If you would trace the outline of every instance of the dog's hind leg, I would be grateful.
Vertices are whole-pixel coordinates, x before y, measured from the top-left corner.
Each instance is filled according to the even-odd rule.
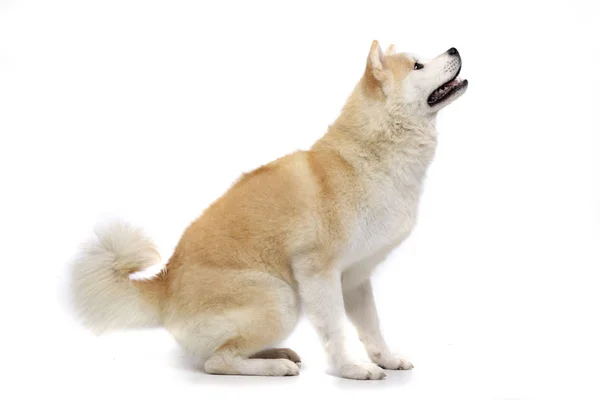
[[[228,319],[236,325],[236,334],[227,339],[224,343],[215,350],[213,354],[204,364],[205,372],[212,374],[280,376],[298,375],[300,369],[296,363],[300,361],[296,353],[288,349],[269,349],[256,352],[286,337],[289,330],[282,321],[290,320],[290,315],[275,315],[274,308],[264,305],[239,313],[236,320]]]
[[[184,293],[186,297],[178,298],[174,304],[185,304],[186,308],[180,306],[171,308],[172,312],[166,325],[181,345],[205,360],[204,369],[208,374],[281,376],[298,375],[299,367],[295,362],[300,360],[294,351],[283,349],[268,349],[286,338],[296,325],[299,311],[297,295],[291,286],[281,280],[264,273],[236,271],[232,273],[221,271],[213,276],[203,270],[204,281],[212,284],[202,287],[199,293],[180,291],[175,293]],[[180,313],[183,309],[193,313]]]
[[[238,351],[233,343],[232,347],[228,346],[222,349],[217,352],[205,362],[204,368],[207,373],[214,374],[237,375],[285,376],[299,375],[299,368],[297,364],[289,359],[285,358],[274,358],[270,359],[260,358],[247,358]]]

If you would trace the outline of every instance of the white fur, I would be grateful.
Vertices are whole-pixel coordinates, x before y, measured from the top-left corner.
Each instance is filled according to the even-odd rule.
[[[378,364],[387,369],[410,369],[413,367],[411,362],[399,355],[392,354],[381,333],[370,280],[367,280],[355,287],[344,288],[344,299],[346,311],[349,318],[356,327],[360,339],[363,343],[370,358]]]
[[[97,333],[130,327],[143,327],[156,326],[161,323],[158,305],[146,302],[140,295],[129,275],[149,266],[161,264],[161,258],[153,242],[139,229],[119,221],[96,227],[94,237],[82,245],[71,267],[71,284],[74,308],[77,313],[88,327]]]
[[[384,370],[373,364],[364,364],[354,360],[347,346],[346,335],[344,324],[345,312],[342,291],[341,278],[338,272],[334,270],[329,274],[321,276],[306,276],[304,272],[312,269],[312,263],[319,262],[309,257],[295,261],[300,295],[305,307],[305,313],[320,337],[328,357],[333,366],[342,377],[354,379],[382,379],[385,375]]]

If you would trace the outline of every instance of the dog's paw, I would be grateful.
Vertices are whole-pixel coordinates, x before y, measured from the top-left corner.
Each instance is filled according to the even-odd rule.
[[[392,370],[409,370],[414,367],[412,363],[407,359],[403,357],[397,355],[381,353],[374,353],[371,357],[374,362],[381,367],[385,369]]]
[[[384,379],[386,375],[383,369],[376,365],[371,363],[367,363],[363,364],[349,364],[342,366],[339,370],[340,375],[344,378],[350,379],[363,380],[379,380]]]
[[[299,375],[300,370],[298,365],[294,362],[290,360],[286,359],[279,359],[275,360],[272,360],[273,370],[269,375],[280,376],[294,376]]]

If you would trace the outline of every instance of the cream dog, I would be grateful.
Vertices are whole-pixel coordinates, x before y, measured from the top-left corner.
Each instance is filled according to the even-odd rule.
[[[370,279],[373,269],[410,234],[416,220],[423,179],[436,150],[436,113],[466,92],[467,81],[458,78],[462,59],[454,47],[428,62],[408,53],[383,52],[375,40],[368,55],[365,70],[338,118],[310,149],[287,155],[244,175],[185,230],[174,252],[162,271],[151,279],[133,281],[129,275],[162,262],[153,242],[140,230],[122,222],[97,228],[94,239],[83,245],[71,271],[74,303],[83,323],[98,332],[131,327],[165,326],[179,343],[203,359],[206,373],[285,376],[299,374],[298,357],[292,350],[270,348],[295,329],[301,306],[322,340],[330,362],[340,376],[353,379],[383,379],[385,369],[411,369],[411,362],[392,353],[381,334]],[[346,315],[354,325],[373,363],[360,363],[352,358],[345,344],[343,326]]]

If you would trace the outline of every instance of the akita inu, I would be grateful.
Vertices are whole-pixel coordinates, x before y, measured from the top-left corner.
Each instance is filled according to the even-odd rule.
[[[391,352],[381,334],[370,279],[373,269],[410,234],[416,220],[423,179],[436,150],[436,114],[467,91],[467,81],[457,78],[462,66],[459,52],[453,47],[428,62],[408,53],[383,52],[375,40],[368,54],[365,71],[349,97],[338,118],[310,149],[289,154],[244,175],[185,230],[174,252],[162,271],[151,279],[132,280],[129,275],[162,262],[153,242],[140,230],[121,222],[98,228],[93,240],[83,245],[72,267],[72,287],[76,309],[86,325],[98,332],[129,327],[164,326],[180,344],[203,359],[206,373],[285,376],[299,374],[298,357],[292,350],[271,348],[295,328],[301,307],[320,336],[330,362],[340,376],[353,379],[383,379],[385,369],[411,369],[411,362]],[[343,325],[346,315],[354,325],[373,364],[354,361],[345,345]]]

